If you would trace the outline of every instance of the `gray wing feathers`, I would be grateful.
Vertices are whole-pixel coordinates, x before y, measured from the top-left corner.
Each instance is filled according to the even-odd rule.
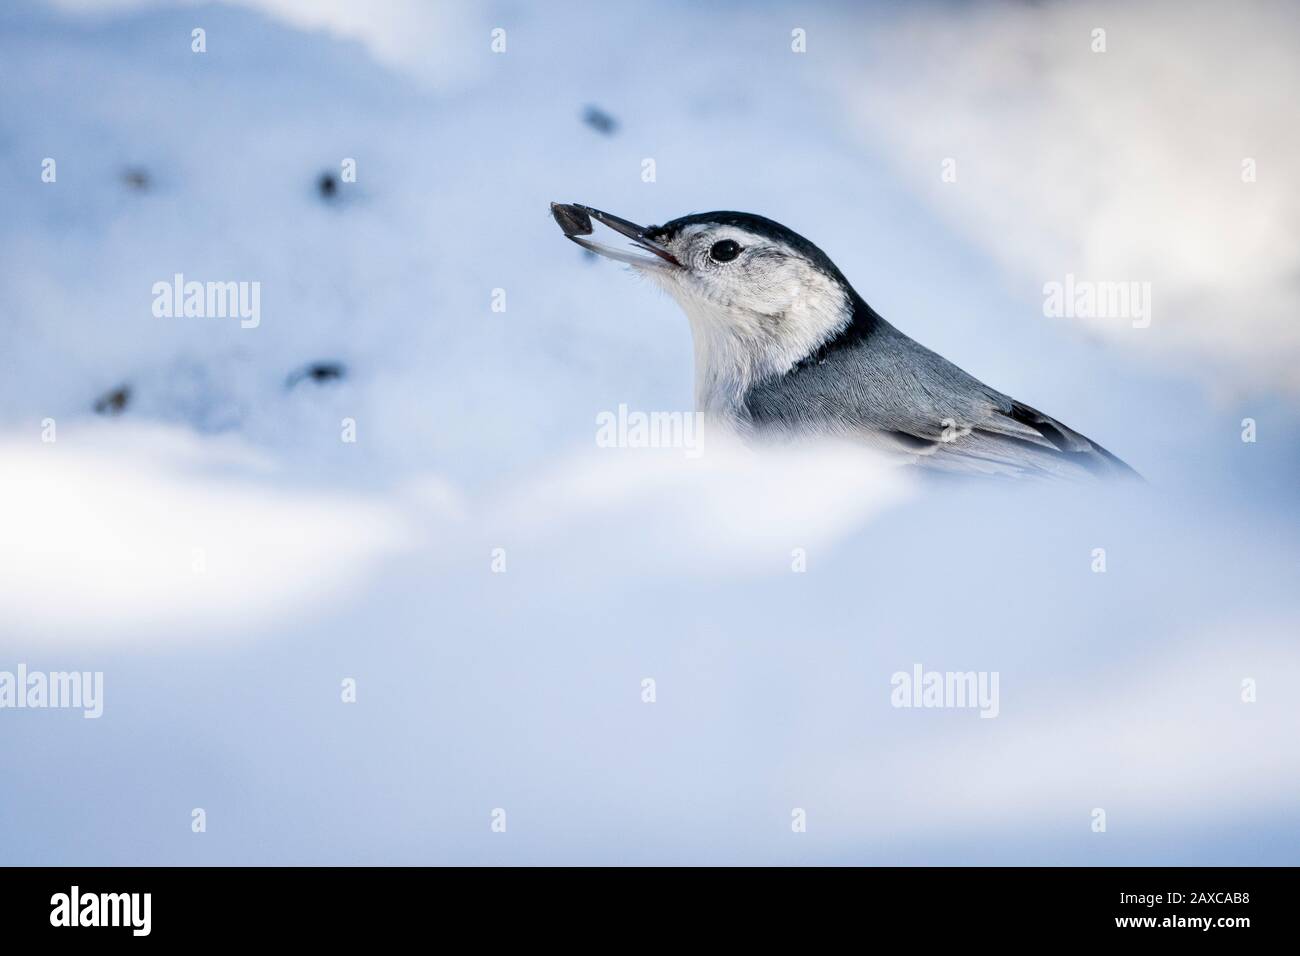
[[[745,403],[755,426],[863,438],[873,445],[907,456],[923,467],[944,471],[1001,475],[1076,478],[1095,476],[1137,476],[1126,464],[1087,437],[1044,414],[993,389],[882,321],[870,336],[854,347],[834,351],[818,362],[799,367],[781,379],[752,389]]]

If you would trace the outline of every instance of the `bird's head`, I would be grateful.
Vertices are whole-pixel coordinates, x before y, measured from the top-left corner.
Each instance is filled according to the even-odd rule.
[[[596,253],[626,263],[667,291],[680,305],[691,323],[697,358],[697,395],[706,406],[737,401],[748,387],[770,376],[783,374],[851,323],[857,297],[840,271],[819,248],[790,229],[761,216],[735,212],[716,212],[688,215],[657,226],[641,226],[599,210],[575,204],[552,204],[552,212],[569,239]],[[590,240],[592,218],[632,241],[632,248],[618,248]]]

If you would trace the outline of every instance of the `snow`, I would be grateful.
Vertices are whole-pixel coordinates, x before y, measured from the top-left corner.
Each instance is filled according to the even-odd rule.
[[[1218,390],[1229,395],[1300,387],[1300,327],[1294,322],[1300,254],[1300,188],[1287,172],[1300,158],[1300,129],[1286,118],[1300,80],[1300,22],[1286,6],[1255,0],[1235,5],[1230,16],[1217,4],[1101,2],[1082,4],[986,4],[958,7],[942,18],[923,8],[880,35],[861,29],[867,48],[842,78],[860,92],[853,106],[860,138],[886,147],[898,171],[937,212],[1006,270],[1011,287],[1027,299],[1070,273],[1094,281],[1143,281],[1152,285],[1154,308],[1149,330],[1111,319],[1084,320],[1088,332],[1140,354],[1215,375]],[[943,183],[937,173],[941,156],[956,161],[956,183]],[[889,82],[904,73],[910,83]]]
[[[992,81],[946,87],[943,66],[889,69],[887,57],[952,41],[948,10],[734,7],[383,5],[367,19],[347,3],[61,3],[6,5],[0,23],[0,666],[104,671],[104,715],[0,710],[0,860],[9,863],[1294,863],[1300,778],[1297,624],[1295,337],[1272,333],[1297,304],[1284,217],[1254,208],[1255,272],[1192,235],[1157,262],[1165,219],[1127,246],[1087,219],[1095,189],[1143,190],[1117,146],[1094,175],[1052,172],[1029,131],[1051,137],[1052,91],[987,110]],[[549,201],[580,201],[647,223],[713,207],[759,211],[814,238],[884,316],[973,373],[1105,443],[1151,479],[1148,488],[1025,487],[922,482],[848,447],[752,451],[707,441],[704,452],[596,447],[597,415],[619,408],[686,412],[692,397],[689,331],[674,304],[618,267],[586,259],[549,220]],[[1157,280],[1152,336],[1043,318],[1038,287],[1071,264],[1096,278]],[[1000,715],[891,708],[890,675],[924,668],[1000,672]],[[151,286],[179,272],[193,280],[260,282],[262,320],[154,317]],[[959,201],[922,184],[950,113],[996,188],[960,179]],[[1187,135],[1132,128],[1126,146],[1203,158]],[[975,18],[1018,50],[1034,11],[1011,7]],[[1216,306],[1181,315],[1162,290],[1196,273]],[[1075,101],[1089,101],[1077,61],[1049,47]],[[286,382],[316,360],[342,363],[343,380]],[[359,174],[326,199],[316,184],[349,157]],[[125,384],[131,393],[120,415],[95,415],[95,399]],[[1269,308],[1222,312],[1246,284]],[[592,104],[619,123],[609,136],[582,122]],[[1154,15],[1129,20],[1153,44],[1167,24]],[[1011,123],[1025,176],[996,144]],[[988,33],[974,32],[960,54],[978,63]],[[808,54],[790,53],[793,28],[808,30]],[[790,832],[794,807],[808,810],[808,833]],[[1294,35],[1270,28],[1268,42],[1295,51]],[[507,53],[489,50],[493,27],[507,29]],[[190,832],[192,808],[207,810],[208,832]],[[1107,833],[1090,832],[1094,807],[1108,811]],[[40,182],[43,158],[57,160],[57,182]],[[496,807],[508,810],[507,833],[489,830]],[[1257,421],[1258,442],[1240,440],[1244,417]],[[356,679],[357,703],[340,702],[344,679]],[[1257,40],[1248,21],[1223,42]],[[1269,91],[1251,122],[1277,109]]]

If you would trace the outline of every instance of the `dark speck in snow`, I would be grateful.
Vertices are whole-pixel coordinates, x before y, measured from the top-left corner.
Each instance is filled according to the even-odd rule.
[[[122,413],[129,404],[131,396],[131,388],[129,384],[124,384],[105,393],[96,400],[93,407],[95,412],[102,415],[117,415]]]
[[[139,191],[147,191],[151,185],[151,178],[148,170],[142,167],[130,167],[123,170],[120,178],[124,185],[131,189]]]
[[[603,135],[612,136],[618,131],[619,122],[610,114],[593,105],[588,105],[585,110],[583,116],[584,123]]]
[[[318,384],[342,380],[346,374],[346,368],[342,363],[333,361],[318,361],[307,364],[290,374],[285,387],[292,388],[304,380],[310,380]]]

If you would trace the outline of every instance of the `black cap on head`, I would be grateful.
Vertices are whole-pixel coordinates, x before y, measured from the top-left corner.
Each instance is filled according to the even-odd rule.
[[[649,227],[646,232],[648,237],[661,241],[670,240],[684,227],[702,224],[728,225],[781,242],[805,257],[823,271],[844,285],[850,285],[831,259],[817,246],[796,232],[781,224],[765,217],[736,211],[715,211],[688,215],[669,221],[661,226]]]

